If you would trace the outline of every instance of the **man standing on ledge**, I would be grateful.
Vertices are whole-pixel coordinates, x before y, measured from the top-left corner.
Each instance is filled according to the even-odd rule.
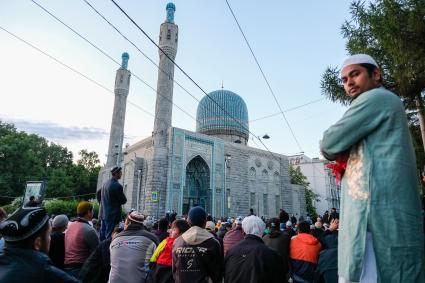
[[[101,220],[100,239],[101,241],[107,238],[111,238],[114,227],[120,222],[121,218],[121,206],[127,202],[126,196],[124,194],[122,185],[118,181],[122,175],[121,167],[115,167],[111,169],[112,178],[103,184],[102,188],[97,192],[97,199],[101,206],[99,212],[99,219]]]
[[[336,160],[340,163],[346,163],[346,169],[342,179],[340,224],[338,250],[338,271],[341,282],[425,282],[424,242],[422,229],[421,212],[415,156],[409,131],[404,107],[399,97],[381,86],[381,73],[375,60],[370,55],[358,54],[347,58],[341,67],[341,79],[346,93],[353,99],[351,105],[342,118],[325,132],[321,144],[321,151],[328,160]]]

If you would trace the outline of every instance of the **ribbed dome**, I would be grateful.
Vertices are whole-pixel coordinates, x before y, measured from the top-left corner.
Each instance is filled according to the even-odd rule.
[[[226,136],[233,136],[232,141],[238,140],[234,138],[240,137],[246,145],[249,135],[248,114],[247,107],[243,99],[235,93],[224,89],[210,92],[208,96],[203,97],[198,106],[197,113],[197,132],[221,137]]]

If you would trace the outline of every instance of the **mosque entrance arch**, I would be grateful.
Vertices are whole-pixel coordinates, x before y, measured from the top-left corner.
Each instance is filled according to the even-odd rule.
[[[187,214],[191,207],[197,206],[201,206],[205,209],[207,213],[211,213],[211,201],[210,178],[210,170],[207,164],[203,158],[198,155],[189,162],[186,167],[186,180],[183,195],[183,206],[182,213]]]

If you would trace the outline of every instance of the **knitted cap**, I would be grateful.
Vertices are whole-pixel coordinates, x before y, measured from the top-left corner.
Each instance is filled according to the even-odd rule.
[[[59,215],[58,215],[53,219],[52,224],[52,228],[60,228],[67,227],[69,221],[67,216],[63,214]]]
[[[136,211],[131,212],[128,216],[128,219],[132,221],[133,222],[140,223],[138,224],[143,224],[145,219],[145,216],[142,214]]]
[[[191,226],[199,226],[203,225],[206,220],[207,215],[205,211],[202,207],[198,206],[190,209],[188,216],[188,222],[189,222]]]
[[[44,226],[49,219],[49,217],[46,212],[45,209],[37,207],[32,208],[21,208],[16,211],[7,219],[0,223],[0,232],[3,236],[6,242],[16,242],[24,240],[39,232]]]
[[[211,231],[215,231],[215,225],[213,221],[207,221],[205,229]]]
[[[82,215],[86,214],[89,211],[93,209],[93,206],[90,202],[86,201],[82,201],[78,204],[77,209],[77,215]]]
[[[111,172],[112,176],[113,175],[118,172],[122,170],[122,168],[120,167],[113,167],[110,172]]]

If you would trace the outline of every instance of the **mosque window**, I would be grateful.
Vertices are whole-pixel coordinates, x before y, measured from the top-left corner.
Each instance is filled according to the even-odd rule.
[[[255,194],[256,193],[252,192],[250,194],[250,206],[251,208],[255,208],[256,201]]]
[[[265,177],[269,176],[268,175],[268,171],[264,169],[262,172],[262,176]]]
[[[275,211],[276,215],[279,215],[279,211],[281,207],[279,206],[281,206],[280,201],[281,203],[280,196],[281,195],[276,195],[275,198]]]
[[[255,178],[256,174],[256,171],[254,167],[251,167],[250,170],[249,174],[250,176]]]
[[[171,38],[171,31],[169,28],[167,31],[167,40],[170,40]]]
[[[269,214],[268,211],[268,194],[263,194],[263,214],[267,216]]]

